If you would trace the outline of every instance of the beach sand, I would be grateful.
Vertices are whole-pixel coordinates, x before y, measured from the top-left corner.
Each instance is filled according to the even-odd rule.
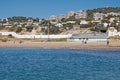
[[[88,42],[87,44],[83,44],[80,42],[32,42],[28,41],[30,42],[26,41],[25,41],[21,43],[19,41],[13,42],[15,41],[9,41],[7,42],[0,42],[0,47],[6,47],[6,48],[10,47],[13,48],[11,47],[16,48],[112,48],[110,49],[115,48],[120,48],[120,42],[110,42],[110,43],[108,46],[106,42]]]

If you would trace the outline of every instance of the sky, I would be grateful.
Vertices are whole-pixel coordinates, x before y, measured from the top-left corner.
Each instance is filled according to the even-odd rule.
[[[84,10],[97,8],[106,7],[120,7],[120,0],[0,0],[0,18],[5,18],[15,16],[21,16],[30,17],[37,18],[35,17],[41,18],[45,18],[46,20],[49,16],[54,15],[66,15],[67,12],[71,11],[75,11]]]

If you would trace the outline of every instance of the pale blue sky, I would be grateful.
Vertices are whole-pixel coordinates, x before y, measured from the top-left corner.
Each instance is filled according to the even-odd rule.
[[[20,16],[33,17],[44,18],[48,18],[48,16],[53,15],[58,15],[65,14],[69,11],[76,11],[90,9],[104,7],[108,6],[111,7],[120,7],[120,0],[0,0],[0,18],[3,18],[15,16]]]

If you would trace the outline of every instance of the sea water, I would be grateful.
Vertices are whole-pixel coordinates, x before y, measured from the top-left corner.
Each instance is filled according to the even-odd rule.
[[[35,48],[0,48],[0,80],[120,80],[120,50],[118,49],[51,49]]]

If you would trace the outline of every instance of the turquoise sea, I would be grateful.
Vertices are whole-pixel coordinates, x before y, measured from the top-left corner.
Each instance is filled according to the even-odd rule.
[[[120,49],[58,49],[32,48],[0,48],[0,80],[120,80]]]

